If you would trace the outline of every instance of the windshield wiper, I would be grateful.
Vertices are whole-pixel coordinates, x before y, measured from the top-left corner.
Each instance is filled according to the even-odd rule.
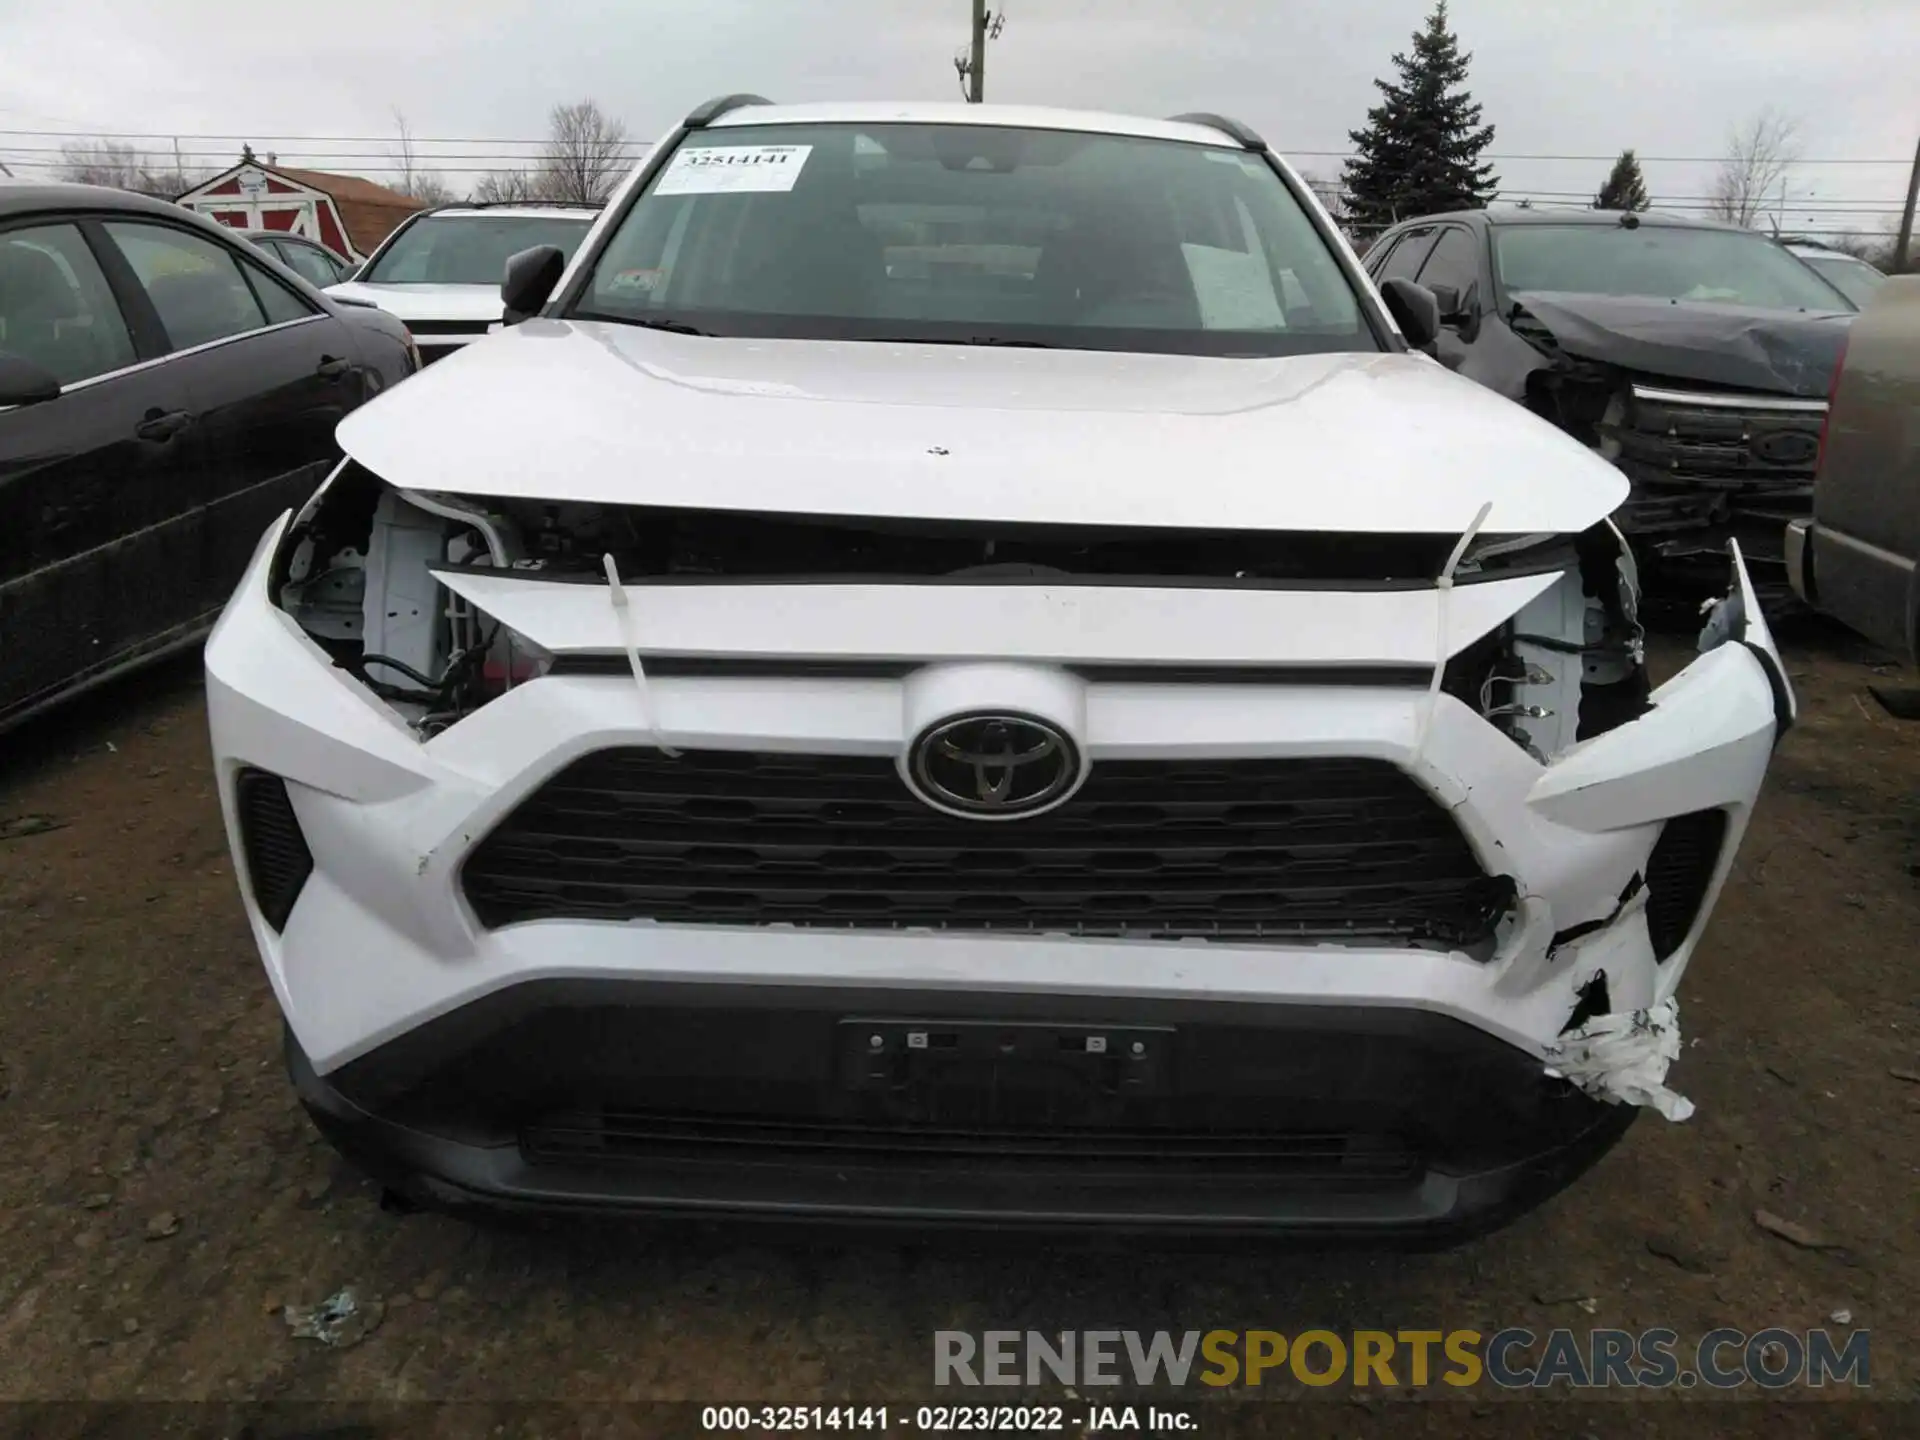
[[[572,318],[629,325],[694,336],[710,337],[711,333],[681,321],[664,318],[636,316],[581,310],[573,313]]]
[[[620,322],[646,328],[693,336],[710,336],[708,332],[681,321],[661,318],[632,318],[620,317]]]
[[[914,336],[850,337],[872,343],[915,344],[1050,349],[1059,348],[1046,341],[995,336],[949,337]]]

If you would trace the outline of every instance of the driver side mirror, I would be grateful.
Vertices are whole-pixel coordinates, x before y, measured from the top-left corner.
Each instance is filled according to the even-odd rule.
[[[1426,349],[1437,337],[1441,328],[1440,307],[1433,292],[1409,279],[1395,277],[1382,282],[1380,289],[1387,309],[1410,346],[1416,349]]]
[[[519,323],[537,313],[550,297],[564,271],[566,262],[563,250],[551,245],[540,245],[516,253],[508,258],[501,287],[504,308],[503,322],[510,325]]]
[[[57,377],[33,361],[16,355],[0,352],[0,406],[23,406],[58,399],[63,387]]]

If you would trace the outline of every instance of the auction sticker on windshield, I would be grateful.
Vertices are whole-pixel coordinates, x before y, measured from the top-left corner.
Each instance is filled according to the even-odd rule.
[[[811,145],[682,148],[670,163],[652,193],[661,196],[696,194],[790,191],[798,179],[811,150]]]

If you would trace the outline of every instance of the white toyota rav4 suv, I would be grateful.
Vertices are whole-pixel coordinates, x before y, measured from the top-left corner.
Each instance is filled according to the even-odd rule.
[[[1794,704],[1737,551],[1697,659],[1649,694],[1632,563],[1607,517],[1627,494],[1620,472],[1548,423],[1417,353],[1436,327],[1433,297],[1403,281],[1375,290],[1300,178],[1243,126],[1212,116],[1157,120],[997,106],[776,105],[734,96],[692,114],[627,180],[569,264],[552,248],[514,255],[502,284],[509,326],[354,413],[338,430],[347,458],[311,502],[272,527],[206,650],[213,750],[245,907],[285,1020],[292,1081],[320,1128],[399,1196],[431,1204],[1451,1237],[1498,1224],[1572,1180],[1647,1106],[1684,1119],[1665,1072],[1680,1043],[1673,1000]]]

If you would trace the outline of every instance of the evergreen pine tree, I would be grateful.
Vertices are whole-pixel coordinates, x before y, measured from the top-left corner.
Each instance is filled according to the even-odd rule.
[[[1595,198],[1592,208],[1605,210],[1644,211],[1649,208],[1649,199],[1641,169],[1633,150],[1628,148],[1622,152]]]
[[[1367,129],[1349,132],[1359,154],[1346,163],[1344,174],[1354,222],[1361,228],[1379,228],[1398,220],[1449,210],[1484,207],[1498,188],[1498,178],[1479,157],[1494,138],[1494,126],[1480,126],[1482,109],[1463,88],[1472,54],[1461,52],[1449,27],[1446,0],[1438,0],[1423,29],[1415,33],[1412,55],[1394,54],[1399,83],[1375,80],[1384,102],[1369,110]]]

